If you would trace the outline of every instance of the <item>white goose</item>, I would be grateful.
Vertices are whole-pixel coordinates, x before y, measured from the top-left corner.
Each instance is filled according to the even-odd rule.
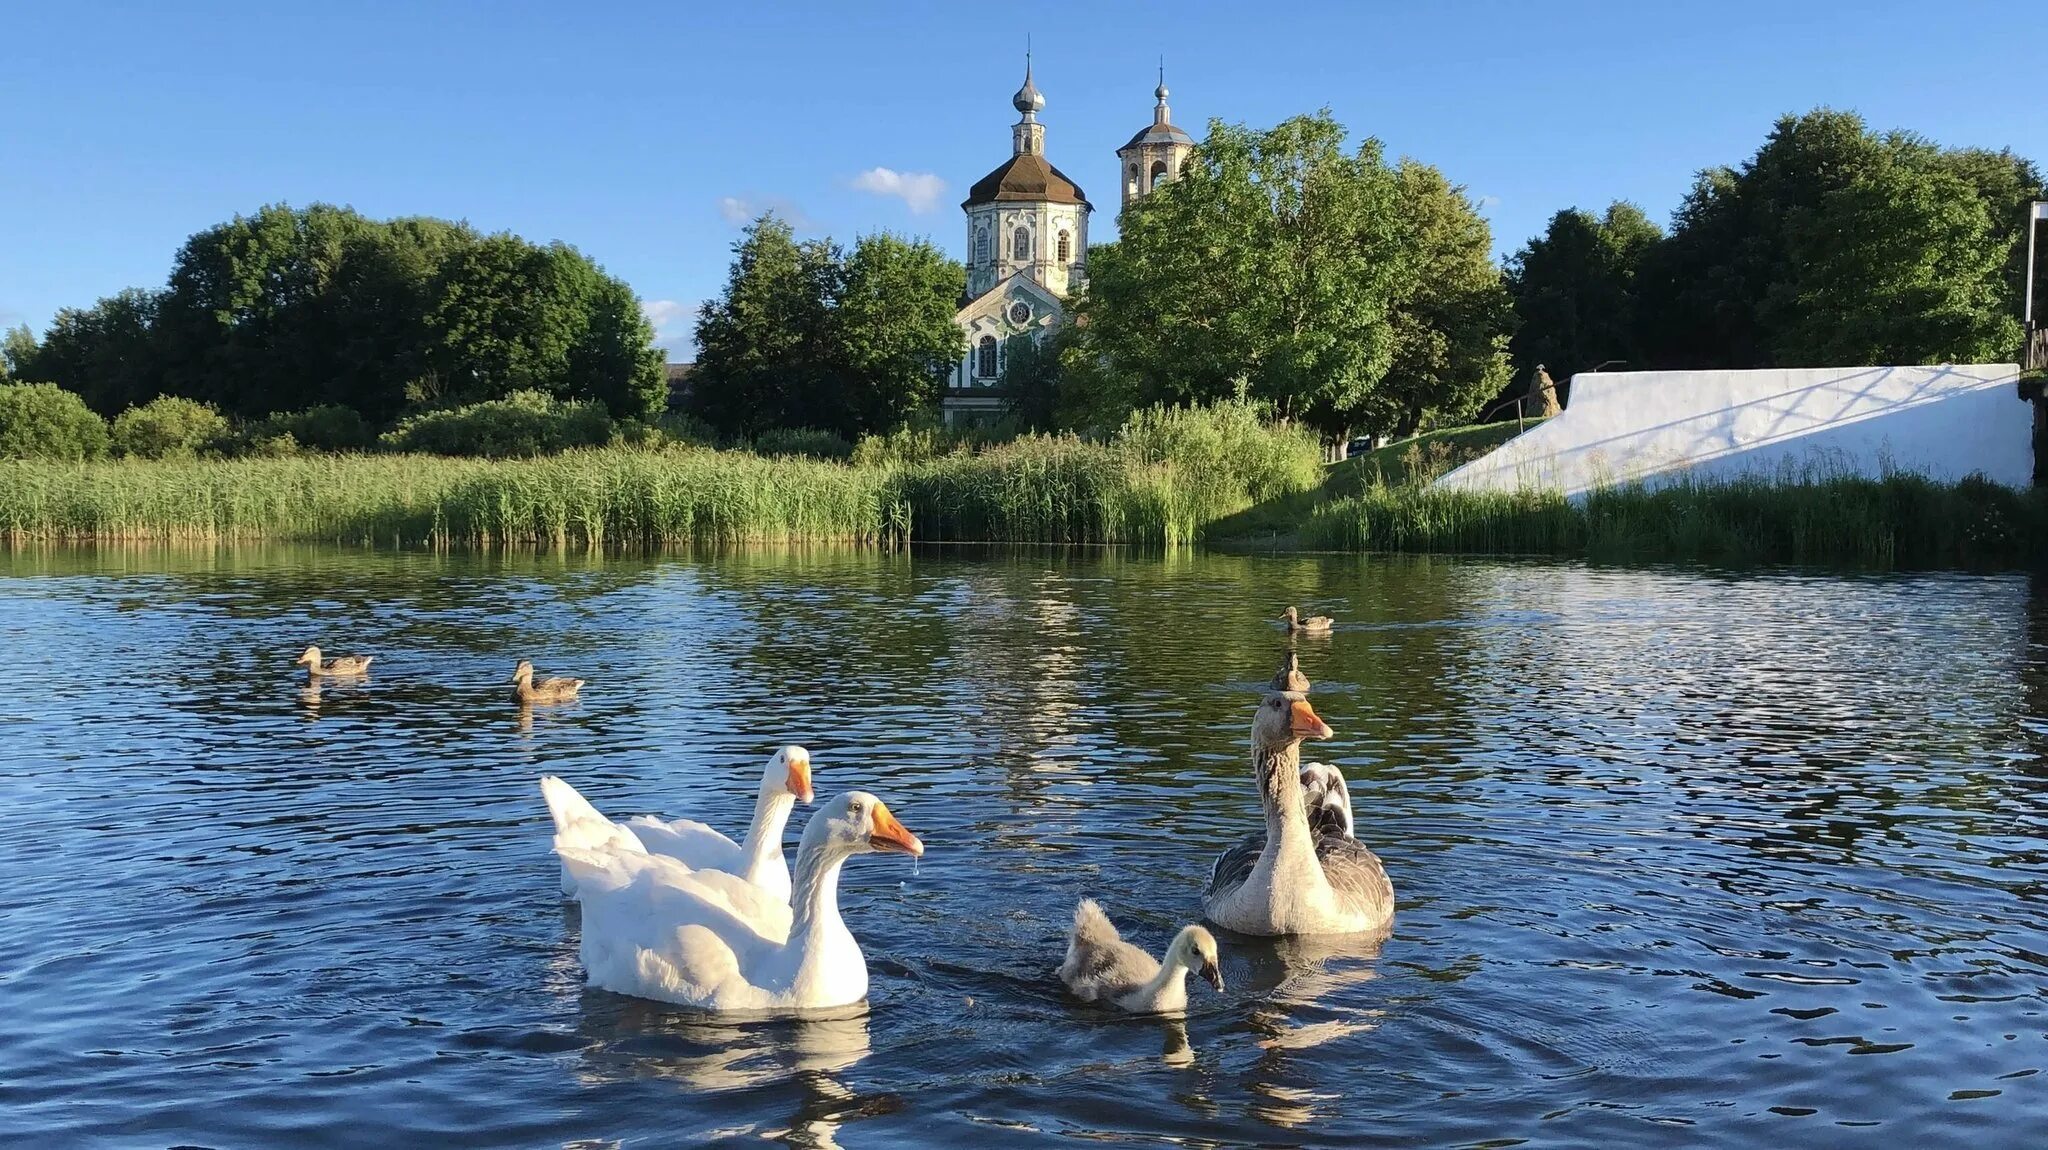
[[[1200,925],[1185,926],[1168,946],[1163,964],[1133,944],[1125,941],[1094,899],[1083,899],[1077,906],[1067,951],[1059,975],[1063,983],[1083,1001],[1106,1002],[1133,1013],[1163,1013],[1184,1011],[1187,1003],[1186,974],[1195,969],[1219,992],[1224,989],[1214,936]]]
[[[1395,895],[1378,857],[1346,834],[1320,833],[1310,825],[1305,789],[1316,784],[1305,778],[1298,756],[1302,738],[1330,738],[1331,731],[1301,694],[1277,691],[1263,698],[1253,724],[1253,765],[1267,827],[1219,855],[1203,905],[1210,921],[1243,934],[1264,935],[1352,933],[1379,929],[1391,921]],[[1342,804],[1348,822],[1349,800],[1345,793]]]
[[[854,790],[838,796],[810,818],[801,840],[795,869],[794,916],[784,942],[768,936],[762,924],[749,918],[754,908],[728,898],[731,878],[716,872],[693,872],[674,860],[615,844],[588,848],[557,843],[557,852],[575,877],[582,906],[581,958],[591,985],[620,993],[716,1011],[806,1010],[847,1005],[865,998],[869,981],[862,951],[840,917],[836,896],[840,868],[857,853],[889,851],[921,856],[924,846],[874,795]]]
[[[783,832],[796,800],[813,801],[810,754],[803,746],[787,745],[778,750],[765,766],[752,819],[742,844],[703,823],[683,818],[667,821],[645,814],[618,825],[603,815],[570,785],[554,776],[543,776],[541,785],[559,840],[573,846],[594,846],[617,841],[622,832],[647,852],[676,858],[693,870],[715,870],[738,876],[786,906],[791,892],[790,872],[783,851]],[[572,897],[577,893],[569,869],[563,867],[562,892]]]

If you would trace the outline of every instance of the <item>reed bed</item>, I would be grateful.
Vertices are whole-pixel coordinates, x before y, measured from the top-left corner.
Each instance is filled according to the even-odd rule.
[[[1325,550],[1581,556],[1603,561],[1846,564],[1869,567],[2006,567],[2038,565],[2048,554],[2048,497],[1973,480],[1943,485],[1913,475],[1613,488],[1570,502],[1555,492],[1471,493],[1368,481],[1320,467],[1315,441],[1300,432],[1265,427],[1245,412],[1140,412],[1108,443],[1045,435],[922,458],[885,452],[857,463],[703,449],[607,447],[525,460],[487,460],[411,454],[306,455],[278,458],[94,462],[0,461],[0,534],[12,541],[116,540],[177,542],[322,541],[371,545],[604,549],[752,543],[958,541],[1190,545],[1254,523],[1261,536],[1288,526],[1300,547]]]
[[[1148,413],[1134,434],[1098,444],[1073,437],[1031,436],[985,449],[911,461],[885,459],[862,465],[731,451],[615,447],[572,451],[530,460],[483,460],[412,454],[310,455],[264,459],[88,462],[0,461],[0,532],[14,540],[230,541],[271,539],[442,546],[630,547],[808,541],[891,543],[908,539],[1182,545],[1198,540],[1208,525],[1272,493],[1305,491],[1321,478],[1314,441],[1302,433],[1262,429],[1235,413]]]
[[[1561,555],[1621,562],[1794,563],[1913,568],[2033,567],[2048,558],[2048,497],[2037,491],[2019,492],[1976,479],[1947,484],[1901,473],[1879,479],[1842,477],[1808,482],[1681,483],[1649,490],[1638,485],[1597,490],[1575,503],[1554,492],[1456,492],[1409,486],[1377,486],[1318,505],[1302,528],[1302,545],[1332,550]]]
[[[902,516],[890,516],[889,475],[804,460],[771,460],[742,453],[670,452],[599,449],[524,461],[490,461],[418,455],[317,455],[270,459],[92,462],[0,461],[0,531],[13,539],[211,541],[275,539],[434,546],[616,546],[821,540],[871,542],[902,534]]]

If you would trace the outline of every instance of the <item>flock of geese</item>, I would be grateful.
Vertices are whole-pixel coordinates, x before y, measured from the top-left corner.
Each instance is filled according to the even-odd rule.
[[[739,842],[699,821],[645,816],[614,822],[560,777],[544,776],[539,785],[553,824],[562,893],[582,906],[580,956],[590,984],[610,991],[717,1012],[797,1011],[846,1006],[866,998],[869,980],[863,952],[838,912],[837,887],[842,866],[855,855],[879,852],[922,856],[925,846],[876,795],[855,789],[835,796],[806,821],[792,871],[783,849],[784,831],[796,804],[814,801],[811,754],[799,745],[778,748],[763,770],[751,821]],[[1235,933],[1258,936],[1351,934],[1381,930],[1394,915],[1394,893],[1380,860],[1355,838],[1347,785],[1335,766],[1300,762],[1301,742],[1333,735],[1308,701],[1309,683],[1291,646],[1251,719],[1250,762],[1264,823],[1217,857],[1202,901],[1206,920]],[[1059,977],[1076,997],[1139,1014],[1185,1010],[1189,973],[1223,990],[1216,937],[1201,924],[1186,925],[1159,959],[1125,940],[1093,898],[1077,905]],[[513,694],[522,704],[573,700],[584,681],[558,678],[534,681],[532,664],[520,661]],[[298,660],[314,677],[366,674],[370,657],[329,658],[312,646]],[[1329,635],[1329,617],[1302,617],[1290,606],[1281,617],[1289,635]]]

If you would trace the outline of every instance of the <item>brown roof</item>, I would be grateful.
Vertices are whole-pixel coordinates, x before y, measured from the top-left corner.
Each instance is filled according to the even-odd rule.
[[[963,207],[981,203],[1018,201],[1087,204],[1084,193],[1076,184],[1038,154],[1018,154],[974,184]]]

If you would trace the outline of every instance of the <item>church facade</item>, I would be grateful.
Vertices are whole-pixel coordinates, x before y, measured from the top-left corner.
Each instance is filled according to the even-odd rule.
[[[966,350],[948,377],[941,409],[947,426],[969,426],[1000,419],[1008,402],[1000,387],[1008,341],[1020,334],[1040,341],[1067,320],[1066,299],[1086,285],[1088,226],[1093,207],[1079,186],[1046,159],[1044,126],[1036,119],[1046,102],[1034,84],[1028,60],[1025,82],[1012,101],[1021,118],[1013,127],[1010,159],[975,183],[961,206],[967,218],[967,289],[955,321],[965,333]],[[1162,75],[1152,124],[1118,151],[1124,207],[1176,176],[1194,141],[1171,121]]]

